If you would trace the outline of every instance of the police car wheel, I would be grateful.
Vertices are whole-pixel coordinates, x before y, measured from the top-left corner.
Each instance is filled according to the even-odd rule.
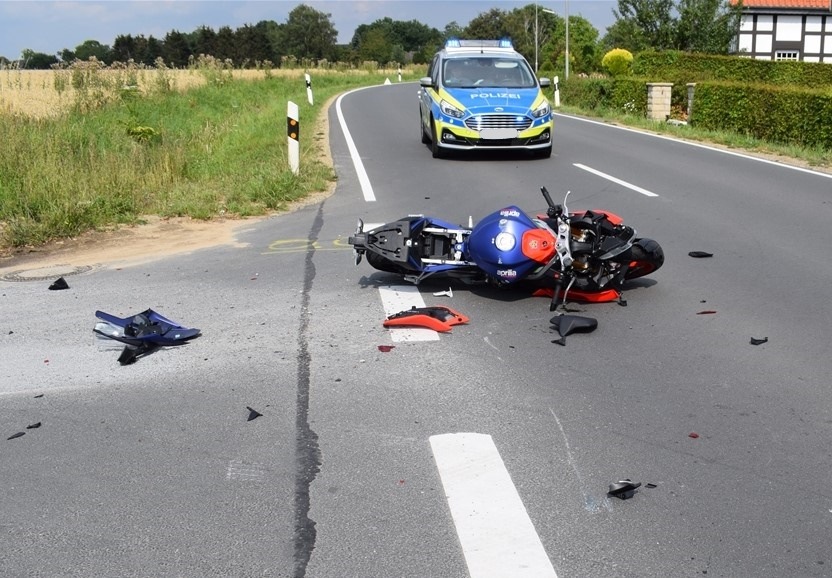
[[[435,122],[433,118],[431,118],[430,128],[431,130],[431,150],[433,158],[442,158],[444,155],[444,151],[439,147],[438,140],[439,140],[436,134]]]
[[[537,150],[537,154],[538,158],[550,158],[552,153],[552,147],[551,145],[546,148],[538,151]]]
[[[421,138],[421,140],[422,144],[426,144],[430,142],[430,137],[426,134],[424,124],[422,121],[421,111],[420,110],[419,119]]]

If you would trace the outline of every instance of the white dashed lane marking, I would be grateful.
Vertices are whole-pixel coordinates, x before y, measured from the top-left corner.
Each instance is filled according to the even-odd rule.
[[[490,435],[472,433],[458,433],[432,436],[430,442],[471,578],[556,578],[556,573],[544,549],[541,541],[495,445]]]

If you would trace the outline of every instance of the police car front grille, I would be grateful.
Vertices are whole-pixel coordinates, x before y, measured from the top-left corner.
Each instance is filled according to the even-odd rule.
[[[465,120],[466,127],[473,130],[479,131],[485,128],[507,128],[521,130],[527,129],[531,124],[531,119],[527,117],[507,114],[489,114],[487,115],[479,115],[473,116]]]

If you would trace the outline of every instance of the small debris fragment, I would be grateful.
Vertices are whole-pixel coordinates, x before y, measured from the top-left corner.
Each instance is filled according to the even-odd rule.
[[[689,437],[693,439],[696,439],[700,437],[698,433],[694,432],[692,432],[688,434],[688,438]]]
[[[708,258],[713,256],[713,254],[711,253],[706,252],[702,251],[692,251],[688,253],[690,257],[697,258]]]
[[[10,440],[21,437],[22,436],[26,433],[21,431],[14,434],[7,438],[7,441]]]
[[[62,290],[69,289],[69,286],[62,276],[55,281],[47,288],[50,290]]]
[[[715,310],[704,310],[699,312],[698,311],[697,315],[702,315],[715,314],[718,312]]]
[[[645,487],[651,489],[657,488],[657,485],[653,483],[647,483],[646,485],[645,483]]]
[[[389,352],[396,347],[392,345],[378,345],[378,350],[382,352]]]
[[[760,338],[762,339],[752,337],[750,340],[750,344],[753,345],[758,345],[766,343],[768,341],[768,337]]]
[[[38,422],[27,426],[26,429],[35,429],[41,427],[41,422]]]
[[[45,395],[43,394],[39,394],[35,396],[33,397],[35,398],[41,398]]]
[[[263,414],[257,411],[250,407],[246,406],[246,409],[250,411],[247,421],[251,421],[257,418],[262,416]]]
[[[446,291],[441,291],[432,293],[435,296],[446,296],[452,299],[453,295],[452,287],[448,287],[450,288]]]
[[[635,493],[637,489],[641,486],[641,483],[635,483],[628,479],[624,479],[609,485],[609,490],[608,495],[624,500],[631,498]]]

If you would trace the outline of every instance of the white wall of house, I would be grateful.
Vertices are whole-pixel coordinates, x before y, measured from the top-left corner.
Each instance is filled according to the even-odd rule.
[[[747,13],[741,17],[739,34],[737,40],[737,49],[739,54],[758,59],[771,60],[797,60],[832,63],[832,13],[819,15],[798,14],[794,13],[786,14]]]

